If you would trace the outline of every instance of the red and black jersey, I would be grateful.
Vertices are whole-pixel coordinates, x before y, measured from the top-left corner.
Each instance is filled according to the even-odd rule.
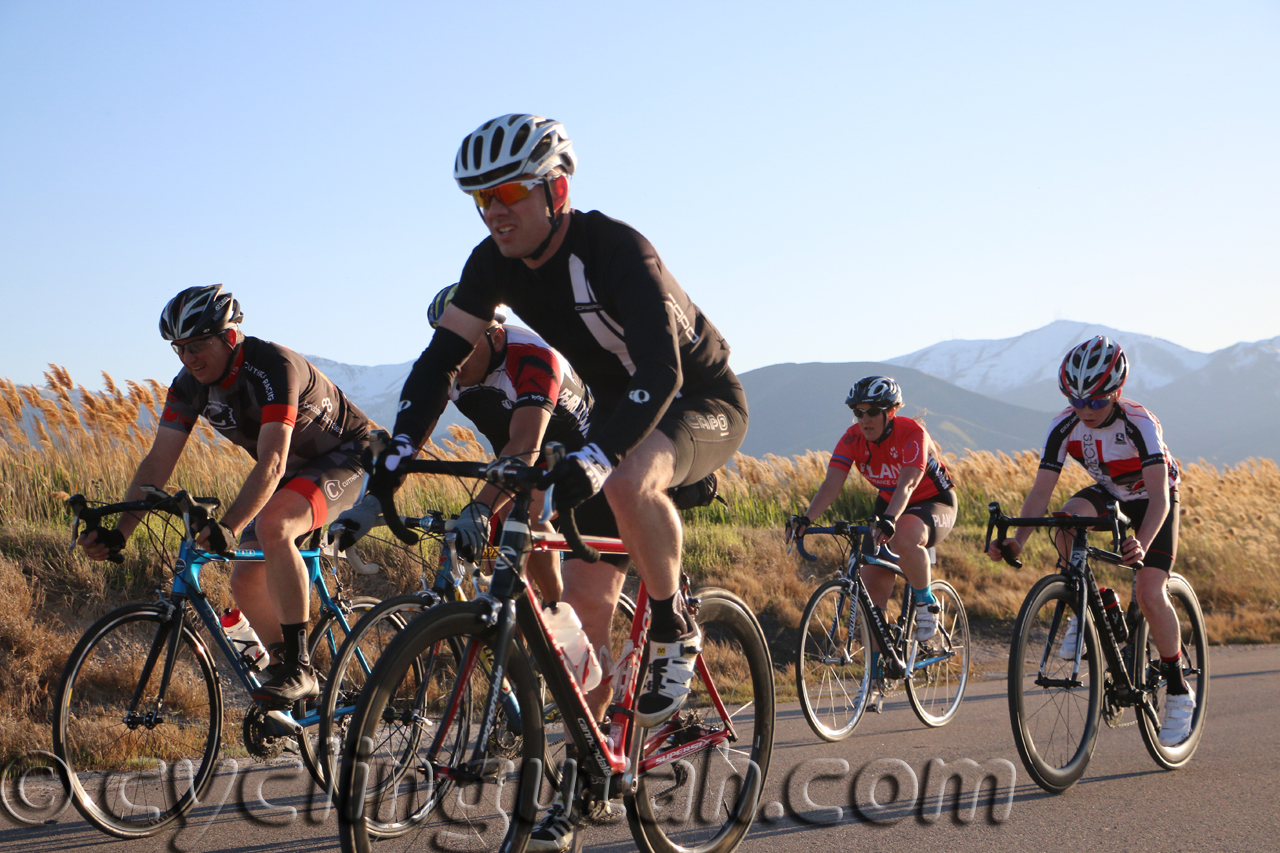
[[[176,376],[168,392],[160,426],[190,432],[202,414],[216,431],[257,459],[257,445],[262,424],[278,422],[294,427],[285,469],[290,477],[308,462],[333,451],[344,443],[362,440],[369,434],[370,421],[328,378],[295,351],[248,335],[233,355],[227,376],[217,384],[207,386],[197,381],[185,368]]]
[[[927,433],[921,424],[905,416],[895,416],[887,421],[885,434],[879,441],[869,442],[856,423],[847,430],[833,452],[829,466],[847,471],[856,466],[865,479],[878,489],[880,497],[887,502],[891,500],[903,468],[918,468],[926,474],[909,497],[908,505],[934,497],[955,486],[944,464],[937,456]]]
[[[517,326],[505,325],[506,344],[496,367],[479,384],[461,387],[455,382],[448,396],[490,443],[495,454],[501,453],[508,442],[511,417],[517,408],[536,406],[552,413],[543,441],[558,441],[571,449],[578,449],[584,444],[593,400],[591,395],[563,356],[532,332]]]
[[[1074,409],[1068,408],[1055,417],[1052,423],[1039,468],[1060,473],[1068,456],[1075,459],[1110,494],[1123,502],[1149,498],[1141,468],[1163,461],[1168,467],[1170,487],[1176,487],[1180,480],[1180,469],[1163,442],[1162,428],[1158,419],[1141,405],[1122,398],[1114,407],[1112,417],[1103,425],[1091,429],[1082,423]]]

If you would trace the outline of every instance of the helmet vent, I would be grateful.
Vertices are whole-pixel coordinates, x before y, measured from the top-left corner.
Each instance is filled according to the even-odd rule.
[[[483,153],[483,138],[479,136],[476,136],[473,143],[473,161],[477,167],[479,166],[482,161]]]
[[[528,124],[524,124],[515,132],[510,149],[510,156],[515,156],[525,143],[529,136],[530,132],[530,128]]]
[[[505,133],[503,128],[499,127],[495,129],[490,145],[489,156],[490,162],[497,162],[502,149],[502,143]]]

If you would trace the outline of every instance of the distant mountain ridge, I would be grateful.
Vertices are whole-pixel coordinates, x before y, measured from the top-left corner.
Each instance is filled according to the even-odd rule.
[[[1065,403],[1057,388],[1056,372],[1067,349],[1095,335],[1104,334],[1122,343],[1132,365],[1124,395],[1145,405],[1161,420],[1171,452],[1186,462],[1202,457],[1218,464],[1233,464],[1249,457],[1280,459],[1280,437],[1274,425],[1280,422],[1280,338],[1234,345],[1211,353],[1197,352],[1161,339],[1094,324],[1058,320],[1042,328],[1002,340],[947,341],[883,362],[777,364],[740,374],[750,405],[750,426],[742,450],[751,455],[792,455],[811,450],[831,450],[852,419],[843,401],[849,387],[861,376],[876,374],[894,375],[904,387],[907,416],[921,416],[942,448],[957,453],[967,449],[1011,452],[1042,447],[1051,414],[1061,410]],[[413,362],[365,367],[307,356],[373,419],[386,428],[393,427],[400,391]],[[451,404],[443,415],[434,435],[443,436],[449,423],[468,423]]]

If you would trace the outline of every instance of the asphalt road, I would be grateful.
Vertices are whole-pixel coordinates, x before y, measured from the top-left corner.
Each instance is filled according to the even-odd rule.
[[[814,850],[979,850],[986,853],[1103,849],[1110,851],[1247,851],[1280,849],[1280,809],[1276,805],[1280,768],[1280,646],[1213,648],[1209,721],[1194,761],[1178,772],[1160,771],[1146,753],[1136,726],[1103,730],[1085,778],[1060,797],[1045,794],[1028,779],[1012,741],[1002,676],[975,677],[960,713],[948,727],[930,730],[919,724],[901,695],[887,702],[883,715],[868,714],[851,739],[836,745],[821,743],[811,734],[795,702],[780,706],[774,756],[761,815],[740,850],[744,853],[810,853]],[[82,851],[106,845],[120,853],[169,850],[275,853],[336,851],[336,819],[321,796],[309,794],[303,771],[243,762],[235,785],[214,785],[232,794],[219,814],[203,806],[183,831],[144,841],[115,841],[89,827],[71,807],[52,817],[58,806],[21,810],[35,825],[25,825],[0,812],[0,851]],[[1003,775],[992,796],[989,782],[972,811],[968,801],[958,807],[954,787],[940,797],[930,787],[931,762],[955,763],[965,758]],[[591,829],[586,848],[604,851],[634,850],[626,822]],[[24,792],[37,805],[56,793],[47,783],[31,779]],[[875,790],[879,808],[872,807],[868,780],[895,773],[900,785],[882,781]],[[5,790],[8,804],[22,806],[11,786]]]

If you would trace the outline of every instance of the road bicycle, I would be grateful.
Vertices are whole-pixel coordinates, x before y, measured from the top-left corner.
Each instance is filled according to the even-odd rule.
[[[555,702],[575,755],[563,761],[562,791],[579,816],[621,795],[635,841],[642,851],[726,853],[740,843],[756,813],[772,750],[774,719],[772,666],[762,630],[748,607],[732,593],[706,588],[686,598],[703,632],[703,650],[696,663],[696,676],[683,708],[666,723],[648,730],[635,727],[632,709],[646,665],[648,597],[641,583],[630,634],[612,671],[613,700],[605,724],[595,720],[559,646],[550,639],[541,610],[522,574],[535,542],[567,543],[575,555],[593,562],[601,553],[624,554],[620,540],[579,537],[570,513],[562,514],[563,537],[529,530],[530,495],[545,471],[503,459],[491,464],[423,460],[408,462],[408,471],[485,479],[511,491],[515,505],[503,528],[493,578],[486,593],[471,602],[442,603],[408,624],[380,657],[351,717],[343,749],[338,788],[339,835],[345,851],[367,851],[378,833],[370,831],[370,814],[383,823],[390,810],[413,829],[378,850],[440,845],[522,852],[537,817],[545,754],[544,696]],[[376,746],[388,725],[411,723],[420,729],[412,757],[381,761]],[[386,519],[398,518],[389,496],[381,495]],[[584,834],[579,827],[571,844],[580,849]]]
[[[1209,683],[1207,640],[1201,607],[1190,583],[1178,573],[1170,573],[1168,595],[1178,616],[1183,675],[1196,701],[1190,733],[1182,743],[1169,747],[1159,744],[1160,710],[1165,698],[1166,681],[1149,627],[1132,596],[1127,611],[1109,619],[1092,566],[1092,559],[1121,566],[1120,546],[1131,523],[1113,502],[1100,517],[1084,517],[1061,514],[1040,518],[1009,518],[995,501],[988,506],[987,546],[995,530],[998,542],[1005,541],[1009,527],[1042,527],[1071,533],[1070,558],[1057,564],[1060,571],[1040,579],[1027,594],[1015,624],[1008,672],[1008,700],[1014,738],[1022,760],[1036,783],[1050,793],[1062,793],[1074,785],[1084,773],[1095,748],[1101,719],[1113,728],[1123,725],[1124,709],[1132,707],[1147,751],[1160,767],[1173,770],[1188,763],[1203,734]],[[1090,529],[1111,532],[1113,552],[1087,544]],[[1063,643],[1071,619],[1075,619],[1080,642],[1063,658]],[[1023,564],[1003,548],[1004,559],[1018,568]]]
[[[331,780],[336,778],[336,760],[353,710],[365,683],[365,677],[395,635],[415,618],[440,603],[469,601],[468,580],[472,591],[486,588],[489,579],[483,574],[482,562],[463,560],[457,551],[453,521],[445,519],[442,512],[433,510],[422,517],[400,516],[401,527],[439,542],[439,561],[434,573],[423,572],[420,590],[386,598],[363,614],[351,629],[337,653],[319,704],[320,720],[319,761],[327,788],[332,791]],[[543,706],[545,742],[544,771],[552,792],[559,790],[561,769],[568,740],[556,703],[548,697]],[[401,727],[389,721],[374,749],[376,753],[393,763],[414,751],[419,729],[410,719]],[[382,837],[393,836],[413,826],[399,819],[393,806],[385,817],[371,812],[368,817],[369,832]],[[629,626],[636,608],[631,598],[624,593],[619,600],[614,622],[616,635],[624,624]],[[354,547],[341,554],[363,574],[376,573],[380,567],[363,561]],[[563,542],[541,541],[533,544],[533,550],[562,551],[569,550]],[[502,696],[509,720],[519,719],[509,690]],[[331,542],[340,535],[341,522],[334,522],[328,533]],[[497,556],[492,548],[487,558]],[[386,524],[379,515],[379,526]]]
[[[818,558],[804,549],[804,535],[827,534],[841,539],[845,566],[840,575],[821,584],[810,597],[802,617],[795,673],[801,708],[811,729],[822,739],[833,743],[850,737],[874,697],[874,711],[880,712],[885,697],[902,681],[912,709],[925,726],[944,726],[954,718],[964,697],[968,679],[970,644],[967,616],[957,591],[945,581],[935,580],[929,585],[939,606],[937,634],[925,642],[916,641],[914,594],[906,583],[896,619],[872,603],[861,575],[861,567],[871,565],[887,569],[905,580],[896,556],[886,546],[875,547],[873,527],[839,520],[829,527],[809,526],[795,542],[800,555],[812,562]]]
[[[184,815],[203,798],[213,779],[222,742],[225,709],[221,675],[210,646],[217,650],[248,694],[266,680],[243,652],[233,647],[221,627],[218,614],[200,586],[200,571],[205,564],[227,562],[228,558],[196,548],[194,538],[220,501],[146,487],[144,499],[91,507],[81,494],[69,498],[73,544],[83,523],[86,532],[100,530],[103,517],[125,512],[154,512],[182,520],[182,536],[170,589],[158,588],[156,602],[127,604],[103,616],[84,633],[68,658],[58,685],[53,720],[53,750],[64,787],[84,819],[104,832],[120,838],[153,837]],[[314,778],[323,780],[315,737],[320,717],[313,703],[300,702],[286,709],[251,703],[241,723],[244,748],[258,760],[276,758],[287,746],[295,749]],[[377,604],[377,598],[349,595],[332,565],[335,594],[331,594],[323,574],[317,533],[301,554],[319,602],[320,618],[309,634],[308,649],[321,680],[355,617]],[[261,550],[239,549],[231,552],[234,561],[263,561]],[[124,557],[116,550],[109,559],[120,564]]]

